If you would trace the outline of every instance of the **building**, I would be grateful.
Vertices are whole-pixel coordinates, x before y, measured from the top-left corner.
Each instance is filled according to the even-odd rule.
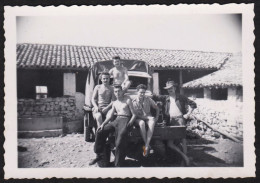
[[[117,55],[124,59],[140,60],[145,61],[150,65],[153,75],[153,86],[160,86],[153,88],[153,92],[157,94],[164,94],[165,90],[159,90],[162,88],[169,77],[173,79],[182,86],[182,84],[193,80],[218,70],[233,55],[229,53],[203,52],[197,51],[171,50],[153,49],[127,48],[105,47],[83,46],[59,45],[35,44],[17,44],[17,72],[18,98],[36,98],[36,86],[47,86],[48,93],[48,97],[60,97],[64,95],[73,95],[77,92],[85,93],[84,87],[88,69],[92,64],[98,61],[109,60],[114,56]]]
[[[243,99],[243,95],[242,72],[242,58],[241,54],[236,54],[231,57],[228,62],[227,62],[218,70],[214,72],[202,77],[191,81],[184,84],[183,86],[184,90],[188,93],[192,95],[193,94],[196,98],[196,93],[191,91],[195,90],[199,90],[199,89],[203,90],[204,98],[216,100],[242,101]]]
[[[89,46],[55,45],[45,44],[17,44],[17,86],[18,108],[18,117],[51,116],[63,116],[67,121],[82,120],[83,116],[82,106],[84,105],[85,83],[90,66],[99,61],[110,60],[113,56],[117,55],[126,60],[140,60],[145,61],[149,64],[153,78],[152,81],[152,90],[154,94],[166,94],[167,90],[162,89],[169,77],[174,80],[180,85],[180,92],[188,94],[196,94],[197,97],[209,96],[207,87],[197,87],[196,82],[213,75],[218,78],[223,74],[215,75],[219,72],[223,72],[223,66],[232,68],[234,66],[230,62],[232,57],[231,53],[206,52],[196,51],[172,50],[154,49],[132,48],[101,47]],[[242,83],[234,85],[237,89],[229,89],[230,94],[238,91]],[[183,89],[182,84],[185,83],[184,87],[189,89]],[[210,96],[214,96],[213,91]],[[230,75],[230,77],[238,77]]]

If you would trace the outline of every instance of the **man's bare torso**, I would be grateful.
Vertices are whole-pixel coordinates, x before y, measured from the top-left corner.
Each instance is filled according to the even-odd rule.
[[[113,76],[114,82],[114,83],[121,84],[124,82],[125,78],[126,68],[124,67],[117,68],[115,67],[110,70],[110,74]]]
[[[116,110],[118,116],[122,115],[125,116],[130,116],[132,115],[129,107],[127,103],[127,99],[128,101],[129,99],[128,97],[124,97],[124,99],[122,101],[116,100],[113,104]]]
[[[113,88],[110,86],[99,85],[98,88],[98,102],[99,106],[106,106],[111,102],[113,93]]]

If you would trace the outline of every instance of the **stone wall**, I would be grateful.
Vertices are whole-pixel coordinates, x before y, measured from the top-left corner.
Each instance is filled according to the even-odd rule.
[[[242,102],[238,102],[222,101],[218,101],[203,99],[198,99],[194,101],[198,104],[197,109],[194,110],[193,115],[202,120],[207,122],[215,128],[235,137],[243,138],[243,129]],[[189,124],[187,129],[198,134],[198,135],[207,139],[213,139],[221,137],[221,135],[213,131],[201,122],[193,120]]]
[[[25,117],[46,116],[61,116],[65,118],[66,120],[71,121],[79,119],[83,120],[83,113],[82,108],[77,108],[76,105],[76,101],[75,97],[71,96],[66,97],[66,96],[62,97],[54,98],[39,99],[33,100],[35,99],[19,99],[18,102],[18,117]]]

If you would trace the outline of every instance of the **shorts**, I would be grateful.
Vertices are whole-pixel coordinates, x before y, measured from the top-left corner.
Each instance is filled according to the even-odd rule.
[[[101,106],[103,107],[98,106],[99,111],[96,113],[100,113],[102,117],[103,120],[105,120],[106,116],[108,112],[108,110],[106,113],[102,113],[102,110],[107,106]],[[94,111],[93,114],[95,114]]]

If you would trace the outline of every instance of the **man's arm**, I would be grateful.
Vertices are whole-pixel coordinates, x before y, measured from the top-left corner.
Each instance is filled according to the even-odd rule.
[[[189,118],[189,117],[195,108],[197,108],[197,106],[195,102],[191,100],[186,97],[185,98],[186,101],[185,101],[188,105],[189,107],[190,105],[188,112],[184,115],[182,116],[186,119]]]
[[[129,81],[128,72],[126,68],[124,66],[124,79],[125,77],[124,82]]]
[[[93,107],[93,112],[96,111],[94,112],[98,112],[98,106],[96,101],[99,99],[97,99],[98,97],[98,92],[99,86],[97,85],[94,89],[91,101],[94,108]]]
[[[113,69],[112,67],[109,71],[110,77],[113,77]]]
[[[101,125],[99,129],[102,130],[103,130],[104,126],[111,120],[115,112],[115,108],[112,102],[112,107],[111,112],[109,112],[105,120]]]
[[[159,116],[159,109],[154,100],[150,98],[149,97],[150,103],[153,109],[154,108],[156,111],[155,122],[158,120]]]
[[[133,106],[133,104],[130,98],[127,100],[127,103],[132,114],[132,116],[130,120],[127,125],[129,127],[133,125],[136,118],[136,116]]]

